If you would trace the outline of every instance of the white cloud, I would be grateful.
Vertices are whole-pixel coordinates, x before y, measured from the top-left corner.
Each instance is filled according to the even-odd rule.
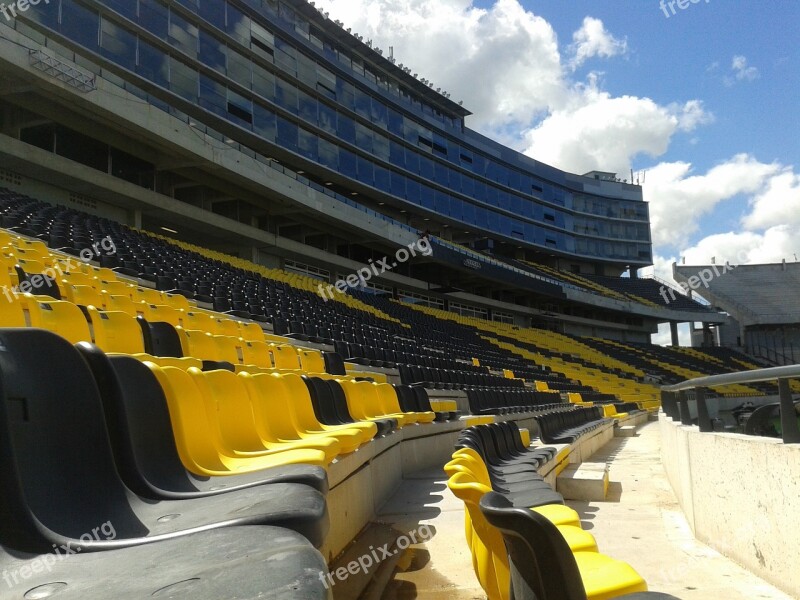
[[[597,73],[590,73],[584,81],[574,80],[572,66],[593,57],[605,58],[625,53],[628,43],[609,34],[601,20],[587,16],[574,34],[572,44],[562,47],[554,30],[546,20],[523,7],[518,0],[497,0],[488,8],[477,8],[471,0],[319,0],[316,4],[366,38],[371,40],[386,51],[392,45],[396,59],[449,93],[475,114],[468,119],[469,126],[509,145],[534,155],[536,159],[576,173],[596,169],[628,172],[633,157],[662,155],[676,131],[689,131],[710,119],[698,100],[672,106],[662,106],[648,98],[632,96],[614,97],[600,89]],[[582,135],[578,128],[591,124],[591,129]]]
[[[584,20],[581,27],[573,33],[573,43],[570,48],[573,57],[570,63],[573,70],[580,66],[589,58],[596,57],[608,58],[622,54],[627,51],[627,40],[616,38],[606,30],[602,20],[588,16]]]
[[[800,176],[789,169],[785,169],[769,180],[768,184],[760,193],[753,197],[750,203],[752,210],[743,220],[742,225],[749,229],[761,229],[783,224],[800,225]]]
[[[466,108],[474,112],[469,125],[487,134],[503,128],[526,126],[566,101],[569,93],[556,34],[548,22],[523,8],[517,0],[498,0],[488,9],[477,8],[468,0],[318,0],[317,5],[330,12],[330,17],[338,19],[386,51],[392,45],[396,60],[450,93],[453,100],[464,100]]]
[[[748,61],[746,57],[741,55],[737,55],[733,57],[731,67],[732,74],[724,78],[724,81],[727,86],[731,86],[738,82],[746,82],[753,81],[760,77],[760,72],[756,67],[748,66]]]
[[[692,171],[692,164],[684,162],[662,163],[648,170],[644,190],[645,198],[650,204],[653,239],[654,246],[682,249],[687,246],[692,236],[698,231],[701,219],[710,213],[721,203],[743,194],[749,195],[759,192],[770,177],[781,171],[780,165],[762,163],[747,154],[739,154],[711,169],[704,175],[695,175]]]

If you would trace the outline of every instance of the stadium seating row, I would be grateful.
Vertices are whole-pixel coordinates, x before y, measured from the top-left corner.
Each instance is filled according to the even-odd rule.
[[[489,600],[603,600],[620,597],[635,599],[668,599],[672,596],[647,592],[646,582],[631,566],[600,553],[595,538],[581,528],[579,514],[563,504],[563,498],[551,489],[537,471],[554,449],[541,448],[533,450],[524,447],[520,433],[513,422],[468,428],[462,432],[452,459],[445,467],[449,490],[465,504],[465,536],[472,555],[475,573]]]

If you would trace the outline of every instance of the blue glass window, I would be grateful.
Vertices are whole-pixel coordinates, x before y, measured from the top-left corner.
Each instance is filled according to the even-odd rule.
[[[137,40],[134,34],[118,26],[104,17],[101,24],[101,54],[127,69],[134,70],[136,65],[136,48]]]
[[[279,116],[277,118],[277,140],[278,144],[290,150],[295,151],[297,150],[298,142],[298,129],[297,125]]]
[[[63,35],[76,42],[88,48],[96,49],[98,45],[99,23],[99,15],[97,11],[93,11],[73,2],[66,2],[62,4],[61,21],[61,31]]]
[[[198,50],[198,27],[185,19],[171,10],[170,13],[168,41],[174,47],[192,57],[196,57]]]
[[[160,50],[152,46],[143,40],[139,40],[138,57],[136,72],[143,77],[160,86],[167,88],[169,84],[169,66],[167,56]]]
[[[156,0],[139,0],[139,22],[142,27],[149,31],[160,39],[166,39],[168,32],[168,9]]]

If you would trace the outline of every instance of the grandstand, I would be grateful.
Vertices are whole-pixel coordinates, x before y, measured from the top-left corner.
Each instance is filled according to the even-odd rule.
[[[694,397],[663,395],[662,388],[707,375],[724,378],[762,365],[740,349],[653,347],[648,340],[660,323],[724,324],[728,316],[684,295],[668,301],[658,280],[637,278],[637,270],[652,264],[649,215],[639,187],[598,172],[577,176],[531,160],[465,127],[468,111],[302,0],[204,2],[52,0],[33,4],[0,27],[0,445],[0,599],[47,598],[338,599],[426,597],[552,600],[695,598],[675,571],[709,567],[706,596],[785,598],[758,576],[792,594],[800,589],[781,557],[781,543],[757,549],[768,569],[738,557],[755,575],[707,549],[724,536],[684,539],[664,527],[670,519],[701,532],[676,456],[685,456],[678,436],[698,428],[710,436],[734,436],[747,430],[728,421],[728,404],[792,397],[787,377],[692,385]],[[677,492],[641,502],[637,481],[660,478]],[[746,440],[793,451],[761,429]],[[780,541],[788,528],[782,520],[757,530]],[[408,253],[425,239],[432,252]],[[650,505],[673,507],[669,519]],[[760,487],[774,493],[779,478]]]
[[[800,359],[800,306],[792,300],[800,287],[800,262],[776,264],[723,266],[714,265],[698,266],[673,265],[674,278],[688,286],[689,279],[693,277],[699,280],[699,273],[708,273],[702,281],[709,280],[707,285],[695,286],[696,292],[731,317],[731,322],[718,327],[716,345],[743,350],[774,365],[797,364]]]

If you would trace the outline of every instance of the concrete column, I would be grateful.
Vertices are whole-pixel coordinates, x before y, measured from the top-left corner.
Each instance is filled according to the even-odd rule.
[[[142,229],[142,211],[139,209],[134,209],[131,213],[132,226],[137,229]]]
[[[679,346],[678,326],[678,322],[670,322],[671,340],[671,344],[674,348]]]

